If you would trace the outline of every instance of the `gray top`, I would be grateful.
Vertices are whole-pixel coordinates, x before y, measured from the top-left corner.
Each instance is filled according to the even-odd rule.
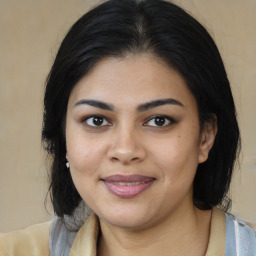
[[[226,214],[226,239],[225,252],[225,256],[256,256],[256,239],[254,231],[242,221],[238,219],[234,216],[230,214]]]
[[[62,220],[58,218],[53,220],[50,227],[50,243],[49,241],[50,256],[68,256],[71,248],[76,236],[77,232],[72,232],[68,231],[65,225]]]
[[[226,237],[225,252],[225,256],[256,256],[256,237],[254,231],[242,221],[230,214],[226,214]],[[72,245],[76,236],[77,232],[69,232],[63,222],[59,219],[52,220],[50,231],[50,242],[49,246],[50,250],[50,256],[68,256]]]

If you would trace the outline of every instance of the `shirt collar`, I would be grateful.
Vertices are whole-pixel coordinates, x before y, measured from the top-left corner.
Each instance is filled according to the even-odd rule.
[[[97,254],[97,243],[99,227],[98,219],[95,214],[92,214],[86,221],[84,225],[82,226],[78,232],[70,251],[70,256],[96,256]]]
[[[216,256],[216,255],[220,256],[224,256],[225,254],[225,214],[221,211],[216,208],[213,208],[212,213],[211,223],[209,240],[208,245],[207,251],[205,256]]]
[[[95,214],[92,214],[78,232],[70,251],[70,256],[97,256],[97,242],[99,230],[99,224],[98,219]],[[210,230],[210,235],[209,239],[208,248],[205,256],[225,256],[225,217],[224,213],[219,210],[215,208],[212,211],[211,225]]]

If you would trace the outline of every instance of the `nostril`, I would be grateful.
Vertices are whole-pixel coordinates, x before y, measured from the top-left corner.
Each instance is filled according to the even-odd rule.
[[[127,144],[125,147],[122,143],[122,145],[110,147],[107,153],[107,156],[110,161],[115,162],[120,162],[125,164],[139,162],[143,160],[145,158],[146,154],[144,148],[138,146],[134,147],[129,146],[128,148]]]
[[[112,157],[111,160],[114,161],[118,161],[120,160],[116,157]]]
[[[139,157],[129,158],[125,158],[111,157],[111,161],[116,162],[123,162],[125,165],[125,163],[138,162],[140,158]]]

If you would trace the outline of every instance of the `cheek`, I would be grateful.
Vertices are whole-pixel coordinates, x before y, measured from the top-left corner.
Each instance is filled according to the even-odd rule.
[[[74,176],[77,175],[89,176],[93,174],[97,174],[96,170],[99,168],[99,165],[105,155],[104,150],[103,142],[95,137],[86,136],[82,133],[78,132],[79,131],[70,133],[67,131],[66,135],[67,147],[67,153],[68,159],[70,163],[71,168],[70,168]]]
[[[89,140],[85,140],[87,143],[83,143],[84,140],[79,139],[79,140],[74,139],[67,143],[68,156],[70,164],[70,172],[74,183],[77,190],[85,202],[86,201],[90,206],[91,202],[90,195],[95,194],[95,186],[98,181],[100,176],[99,171],[101,168],[101,160],[103,153],[101,152],[102,148],[95,145],[96,144],[90,145]]]
[[[194,177],[197,168],[198,162],[198,138],[192,138],[189,136],[177,134],[177,135],[170,138],[162,141],[158,141],[157,146],[152,148],[151,155],[154,160],[154,164],[156,164],[162,171],[162,176],[168,177],[166,182],[175,183],[178,179],[181,183],[185,179],[190,179]]]

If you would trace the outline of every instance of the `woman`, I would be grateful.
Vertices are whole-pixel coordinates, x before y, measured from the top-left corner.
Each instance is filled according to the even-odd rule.
[[[33,251],[33,255],[135,255],[256,255],[255,233],[247,225],[233,216],[225,213],[229,207],[227,196],[235,161],[239,151],[239,131],[232,94],[222,60],[212,39],[204,28],[193,18],[174,4],[159,0],[136,1],[132,0],[110,0],[87,13],[74,24],[62,43],[47,81],[44,103],[45,107],[42,137],[45,148],[52,159],[50,188],[54,210],[59,218],[49,224],[33,227],[25,231],[2,236],[3,255],[19,255]],[[93,212],[83,219],[84,209],[88,206]],[[7,254],[14,249],[14,254]]]

